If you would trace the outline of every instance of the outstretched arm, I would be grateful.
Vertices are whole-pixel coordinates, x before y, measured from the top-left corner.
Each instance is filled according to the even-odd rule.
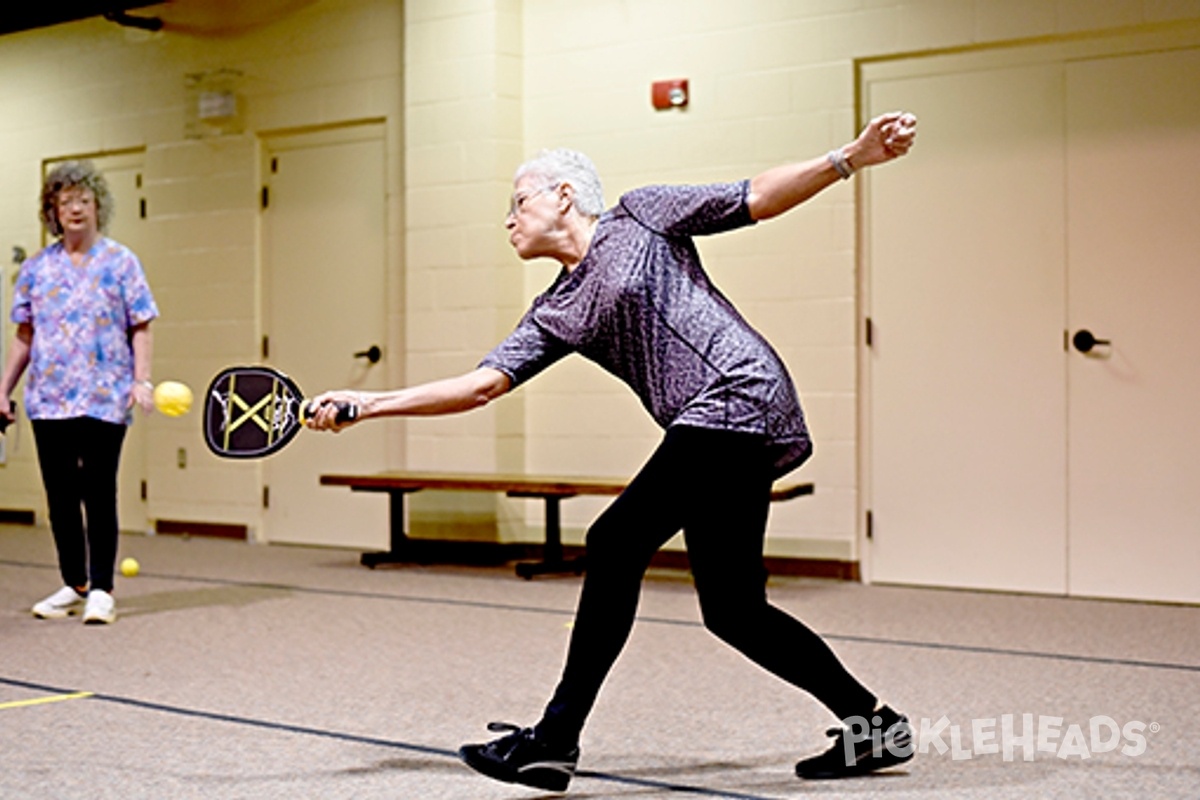
[[[916,134],[916,117],[909,113],[892,112],[875,118],[867,125],[857,139],[839,150],[847,174],[840,173],[833,157],[825,156],[798,163],[772,168],[751,179],[748,202],[752,218],[756,220],[768,219],[783,213],[805,201],[853,171],[889,161],[906,154],[912,145]]]
[[[441,415],[463,412],[480,407],[511,390],[511,381],[505,373],[488,367],[481,367],[459,376],[386,392],[364,392],[345,390],[327,392],[313,398],[312,402],[319,410],[305,422],[310,429],[339,431],[353,422],[340,423],[336,421],[337,403],[353,403],[359,407],[359,415],[356,421],[373,417],[394,416]]]

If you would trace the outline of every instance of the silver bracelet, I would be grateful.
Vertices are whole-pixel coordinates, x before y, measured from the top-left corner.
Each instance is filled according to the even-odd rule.
[[[828,160],[843,180],[848,179],[853,175],[854,171],[847,159],[844,152],[844,148],[839,148],[829,152],[827,158]]]
[[[138,385],[140,385],[149,390],[153,392],[154,384],[149,380],[143,380],[134,382]]]

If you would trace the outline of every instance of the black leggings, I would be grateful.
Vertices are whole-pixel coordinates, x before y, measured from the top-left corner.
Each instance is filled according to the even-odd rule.
[[[34,420],[32,424],[38,451],[38,458],[49,509],[50,522],[58,553],[60,571],[65,584],[77,588],[85,586],[109,592],[113,589],[115,564],[118,546],[117,479],[120,453],[127,426],[85,417],[59,420]]]
[[[772,481],[760,436],[686,427],[673,427],[633,481],[593,524],[587,534],[587,567],[562,678],[537,727],[539,734],[560,742],[576,742],[605,678],[627,640],[635,618],[642,579],[655,552],[682,527],[704,624],[711,632],[772,673],[813,695],[840,718],[872,712],[876,697],[850,674],[822,638],[808,627],[767,601],[763,550]]]

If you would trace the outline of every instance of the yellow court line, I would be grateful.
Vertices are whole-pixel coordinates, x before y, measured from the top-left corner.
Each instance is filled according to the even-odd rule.
[[[78,692],[74,693],[44,697],[21,701],[17,701],[5,703],[0,703],[0,710],[37,705],[75,699],[82,699],[94,696],[94,692]]]

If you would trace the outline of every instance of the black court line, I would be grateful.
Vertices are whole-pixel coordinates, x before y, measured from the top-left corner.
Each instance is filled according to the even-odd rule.
[[[83,699],[105,702],[145,710],[305,736],[309,736],[394,749],[459,760],[456,751],[394,740],[214,712],[206,711],[101,693],[94,693]],[[575,773],[577,777],[673,792],[738,800],[775,800],[768,797],[625,776],[597,771],[580,770]],[[9,678],[0,677],[0,684],[50,694],[74,694],[80,691]]]
[[[920,648],[972,653],[977,654],[1012,656],[1045,659],[1094,664],[1196,672],[1200,672],[1200,665],[1195,665],[1093,656],[1089,656],[981,646],[974,646],[861,636],[854,635],[822,634],[825,638],[851,642]]]
[[[84,699],[95,700],[165,713],[279,731],[407,750],[427,754],[443,756],[456,756],[452,751],[395,741],[251,718],[168,705],[102,693],[93,693]],[[16,679],[0,677],[0,684],[52,694],[73,694],[79,691],[29,682]]]
[[[821,632],[822,637],[830,640],[887,646],[946,651],[982,655],[993,655],[1063,661],[1068,662],[1200,673],[1200,665],[1029,650],[887,638]],[[572,618],[574,614],[573,608],[569,610],[525,605],[349,590],[316,588],[290,584],[260,582],[143,572],[144,577],[204,584],[287,591],[296,593],[384,600],[430,605],[512,611]],[[700,621],[638,615],[637,622],[687,627],[704,627]],[[0,560],[0,565],[49,569],[58,569],[45,564]]]

